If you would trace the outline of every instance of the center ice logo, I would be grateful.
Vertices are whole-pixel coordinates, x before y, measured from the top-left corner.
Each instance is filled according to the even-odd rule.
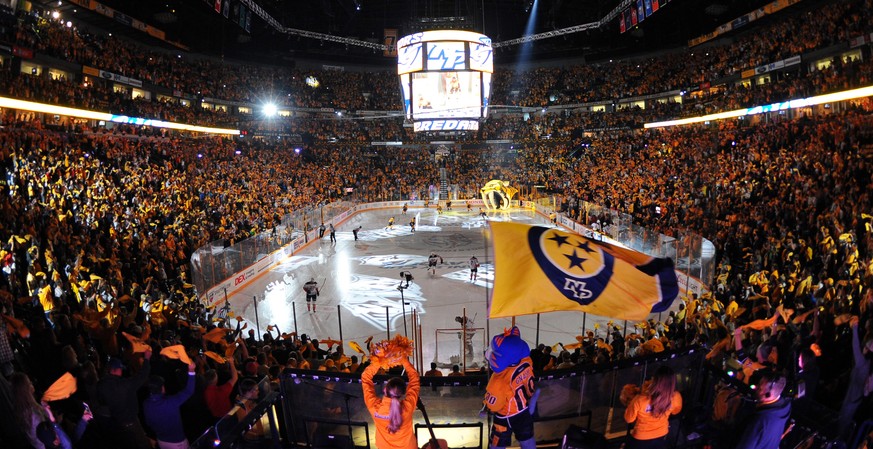
[[[532,253],[540,268],[553,285],[568,299],[583,305],[588,305],[597,299],[608,284],[612,275],[615,261],[613,256],[605,252],[589,239],[578,235],[570,234],[543,227],[532,227],[528,233],[528,243]]]

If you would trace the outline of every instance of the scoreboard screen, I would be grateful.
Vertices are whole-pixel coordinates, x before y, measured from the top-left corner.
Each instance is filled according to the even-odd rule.
[[[418,33],[404,37],[398,41],[398,72],[406,117],[411,120],[415,131],[478,130],[479,120],[487,116],[493,67],[493,57],[490,37],[473,32],[453,30],[438,30]]]

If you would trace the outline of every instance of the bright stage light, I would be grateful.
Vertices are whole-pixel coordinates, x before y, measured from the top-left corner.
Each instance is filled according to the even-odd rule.
[[[705,122],[730,118],[736,118],[770,112],[781,111],[837,102],[842,101],[873,96],[873,85],[861,88],[801,99],[796,99],[783,102],[729,111],[702,116],[668,121],[648,123],[644,124],[645,129],[682,125]]]
[[[535,0],[528,0],[525,4],[524,8],[524,12],[527,13],[531,12],[532,8],[533,10],[535,5]]]
[[[238,135],[239,130],[206,127],[134,117],[106,113],[26,101],[4,97],[0,97],[0,108],[6,108],[18,110],[82,118],[101,121],[164,128],[203,133]]]
[[[266,116],[271,117],[277,114],[277,106],[271,103],[268,103],[263,106],[263,114]]]

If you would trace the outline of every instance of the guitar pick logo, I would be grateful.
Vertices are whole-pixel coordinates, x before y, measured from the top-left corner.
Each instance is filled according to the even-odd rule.
[[[583,305],[591,304],[601,295],[612,277],[615,263],[614,256],[604,251],[590,239],[579,235],[571,234],[544,227],[532,227],[528,233],[528,243],[532,253],[540,268],[556,288],[560,292],[568,299]]]

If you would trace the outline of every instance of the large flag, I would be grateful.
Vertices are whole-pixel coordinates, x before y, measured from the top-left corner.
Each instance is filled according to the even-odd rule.
[[[617,319],[644,320],[649,314],[667,310],[678,295],[677,277],[671,260],[657,258],[578,235],[551,228],[504,222],[490,222],[495,258],[495,279],[490,308],[490,317],[495,318],[558,311],[580,311]]]

